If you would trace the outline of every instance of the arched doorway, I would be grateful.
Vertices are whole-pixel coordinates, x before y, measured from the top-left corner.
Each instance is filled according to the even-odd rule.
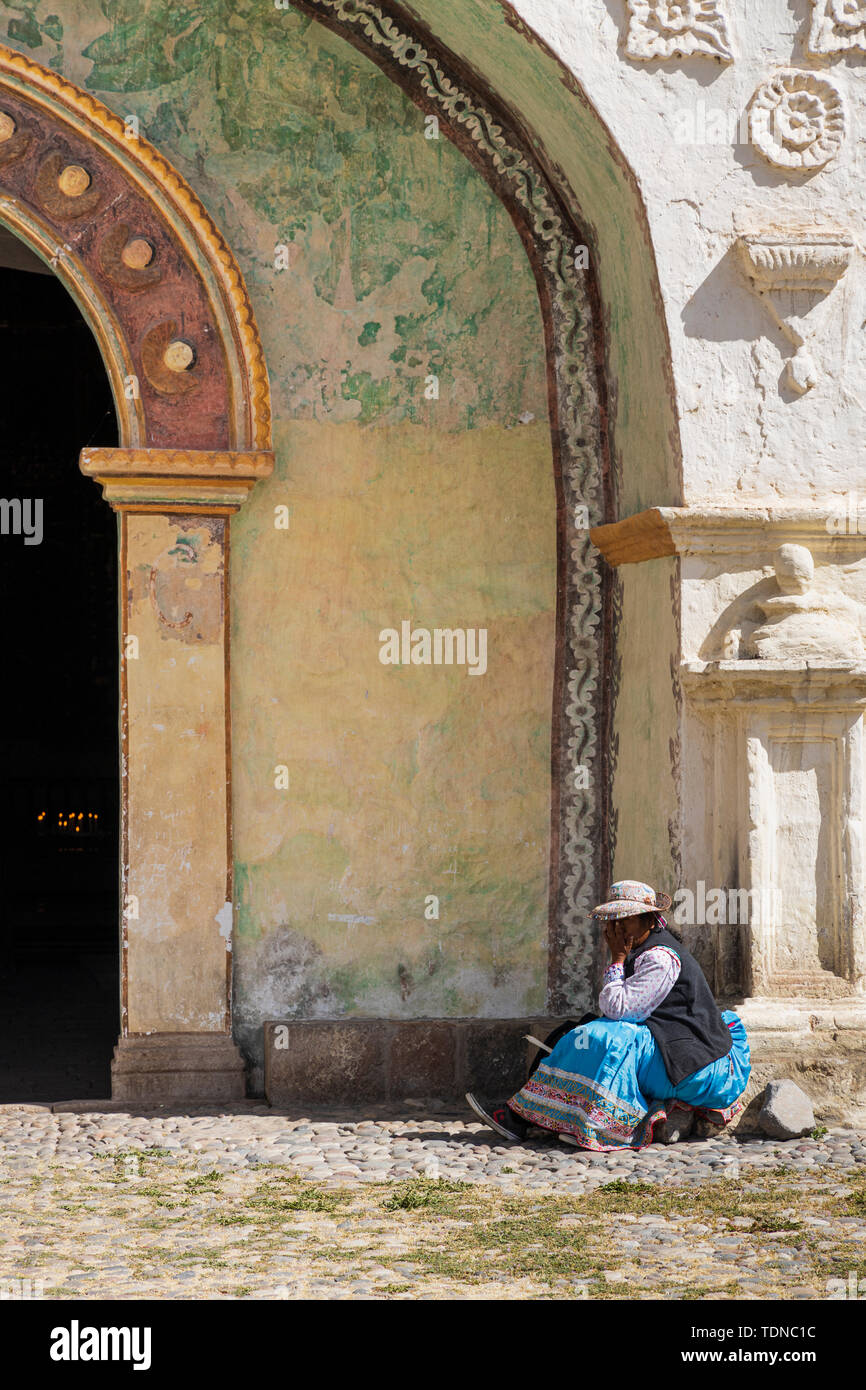
[[[548,941],[547,1008],[555,1010],[587,1007],[596,967],[595,933],[589,927],[588,912],[606,868],[616,823],[607,803],[616,748],[613,713],[622,668],[617,659],[614,634],[623,610],[620,593],[612,582],[604,596],[602,568],[589,543],[589,526],[617,512],[617,460],[609,454],[611,416],[616,412],[618,382],[610,375],[611,394],[601,388],[611,325],[599,287],[599,269],[603,251],[610,252],[607,269],[623,275],[622,293],[629,270],[630,240],[642,240],[638,198],[629,208],[627,198],[620,198],[620,223],[611,237],[609,225],[600,235],[598,215],[607,199],[616,201],[621,190],[613,191],[620,175],[614,147],[605,141],[598,120],[563,77],[557,93],[562,97],[563,125],[583,123],[588,139],[580,150],[586,164],[587,217],[545,145],[545,135],[560,135],[549,127],[543,130],[543,107],[548,95],[542,80],[536,85],[526,76],[541,47],[536,36],[521,30],[509,8],[492,2],[451,6],[446,17],[436,5],[427,7],[426,28],[417,22],[420,7],[336,0],[292,0],[284,9],[297,9],[319,21],[304,33],[332,31],[375,63],[422,112],[415,129],[437,139],[440,128],[484,177],[515,223],[535,274],[544,320],[549,412],[557,488],[556,513],[559,567],[557,667],[552,715],[554,755],[547,785],[552,794]],[[318,921],[301,884],[293,899],[292,889],[301,875],[293,874],[291,864],[280,864],[281,874],[273,873],[263,835],[249,853],[251,886],[245,896],[250,939],[272,906],[270,929],[274,942],[281,933],[285,948],[262,954],[267,970],[247,963],[245,935],[240,938],[239,976],[243,980],[245,971],[258,985],[262,978],[280,977],[283,992],[261,990],[261,1006],[256,1014],[250,1009],[250,1037],[265,1008],[283,1005],[283,1016],[298,1020],[296,1032],[282,1030],[284,1054],[304,1047],[306,1032],[318,1079],[322,1079],[321,1059],[344,1029],[349,1042],[345,1050],[379,1049],[376,1062],[363,1061],[363,1069],[383,1068],[386,1087],[400,1085],[394,1063],[411,1005],[406,1002],[425,963],[420,946],[415,953],[422,969],[400,973],[402,941],[393,948],[383,929],[391,904],[386,902],[381,917],[374,911],[381,901],[371,890],[365,903],[357,887],[362,875],[354,877],[335,853],[332,877],[349,885],[342,911],[328,900],[328,920],[347,924],[347,930],[358,934],[348,942],[328,940],[320,903]],[[442,1052],[460,1054],[461,1025],[451,1021],[467,1017],[466,1034],[483,1038],[484,1026],[470,1027],[478,1014],[492,1016],[497,1006],[509,1018],[501,1021],[503,1035],[509,1023],[518,1035],[516,1013],[544,996],[542,989],[532,996],[532,1003],[496,1004],[496,964],[474,998],[458,987],[448,997],[442,989],[429,1008],[429,996],[416,1006],[417,1013],[404,1029],[413,1050],[441,1042]],[[352,113],[334,95],[327,74],[319,74],[319,91],[285,92],[286,124],[292,119],[292,100],[304,111],[322,110],[322,147],[328,149],[326,127],[336,105],[345,130],[355,130]],[[305,1083],[290,1060],[284,1067],[277,1041],[271,1054],[273,1084],[277,1068],[283,1067],[283,1081],[272,1089],[286,1095]],[[339,91],[361,88],[366,94],[384,85],[379,74],[340,71]],[[308,70],[306,53],[298,59],[295,16],[284,24],[287,71]],[[392,177],[396,202],[407,185],[406,173],[390,147],[381,151],[382,163]],[[669,420],[666,403],[653,403],[653,413],[644,426],[644,441],[652,449],[651,437],[664,430]],[[512,70],[502,63],[495,82],[479,81],[479,72],[489,67],[488,54],[500,57],[508,45],[515,62]],[[480,955],[469,932],[469,945],[462,957],[459,944],[447,955],[451,964],[467,964],[467,975]],[[670,683],[669,652],[659,642],[649,652],[649,662]],[[477,246],[466,239],[468,274],[483,278]],[[418,925],[419,908],[407,900],[404,915],[418,942],[426,926]],[[626,314],[612,325],[618,341],[627,344],[633,330]],[[311,857],[317,847],[312,832],[306,841],[295,835],[290,848]],[[334,816],[338,828],[312,826],[321,836],[325,852],[330,845],[329,835],[340,841],[340,817]],[[502,337],[515,357],[522,351],[519,332],[509,339],[507,327]],[[329,34],[328,60],[336,66],[345,61]],[[631,467],[630,486],[650,472],[642,462]],[[646,626],[638,640],[631,636],[631,648],[637,653],[642,642],[650,646],[651,632]],[[656,323],[643,341],[643,352],[649,354],[658,338]],[[375,126],[376,99],[369,97],[365,130]],[[327,1076],[327,1086],[345,1084],[345,1057],[340,1053],[341,1077]],[[328,951],[339,966],[329,972],[337,987],[328,998]],[[352,960],[341,970],[355,945],[362,963],[354,976]],[[501,891],[495,904],[507,921],[510,905]],[[543,939],[542,915],[536,912],[534,945]],[[317,163],[318,146],[307,166],[340,169],[340,164]],[[465,489],[454,510],[472,511]],[[402,105],[392,127],[410,124]],[[500,346],[485,344],[492,362],[498,362]],[[652,756],[668,764],[667,740],[660,755],[657,747]],[[526,757],[526,739],[522,747],[515,743],[515,760]],[[512,266],[516,285],[527,266]],[[420,1019],[426,1015],[435,1021],[426,1034]],[[456,753],[472,758],[468,739]],[[632,301],[645,289],[637,275]],[[384,982],[378,993],[364,973]],[[304,265],[304,244],[295,249],[299,265]],[[641,345],[636,345],[629,371],[640,358]],[[415,894],[420,904],[432,885]],[[396,996],[395,974],[400,976],[401,996]],[[348,198],[345,205],[357,207],[361,200]],[[483,912],[476,913],[480,938]],[[375,967],[366,964],[378,950]],[[552,87],[559,78],[547,71]],[[538,347],[537,339],[530,342],[529,353]],[[627,729],[622,740],[629,752]],[[294,198],[294,203],[304,207],[304,199]],[[371,308],[367,318],[380,318]],[[362,698],[373,700],[365,687]],[[341,156],[347,152],[334,141]],[[462,41],[458,58],[456,40]]]
[[[108,447],[117,444],[114,405],[99,351],[78,310],[57,279],[21,243],[7,235],[0,239],[0,359],[6,396],[2,445],[0,567],[4,679],[0,687],[0,772],[4,807],[2,929],[0,973],[0,1095],[5,1100],[51,1101],[61,1097],[105,1096],[110,1093],[110,1057],[119,1029],[119,777],[116,517],[76,466],[82,440]]]
[[[213,223],[186,183],[156,151],[90,95],[20,55],[0,48],[0,220],[59,277],[71,294],[98,344],[117,410],[119,449],[81,431],[81,469],[102,484],[104,496],[119,515],[119,594],[120,744],[120,921],[121,1034],[113,1070],[113,1092],[134,1099],[197,1093],[222,1098],[244,1094],[243,1065],[231,1040],[232,867],[227,612],[229,520],[256,481],[271,471],[269,387],[257,330],[238,266]]]
[[[236,1071],[224,1048],[230,1023],[227,978],[232,921],[226,625],[227,516],[268,467],[267,385],[255,331],[237,267],[197,200],[163,159],[93,98],[15,54],[2,62],[8,106],[0,135],[0,181],[11,195],[0,210],[71,286],[100,339],[121,416],[121,449],[88,451],[83,463],[121,514],[123,615],[125,1007],[120,1083],[129,1094],[190,1094],[191,1082],[235,1095]],[[559,758],[553,769],[555,846],[551,889],[549,1007],[581,997],[594,964],[584,919],[612,820],[599,803],[609,784],[599,760],[617,747],[610,713],[618,692],[618,665],[608,683],[602,678],[600,576],[585,526],[613,512],[618,481],[628,508],[635,488],[675,489],[670,402],[663,396],[644,420],[634,383],[656,385],[668,358],[639,196],[596,114],[547,59],[526,78],[541,49],[494,0],[455,6],[428,21],[452,52],[429,39],[399,7],[323,0],[308,7],[380,63],[479,165],[512,215],[537,274],[545,318],[552,441],[558,452],[562,667],[556,681]],[[633,445],[627,473],[614,448],[609,478],[598,446],[608,422],[597,408],[595,368],[612,383],[607,405],[630,423],[618,446]],[[619,657],[667,671],[669,654],[648,624],[620,647]],[[599,340],[591,332],[593,284],[606,266],[595,325],[612,330]],[[669,781],[668,738],[644,740]],[[270,321],[273,361],[281,364],[285,317]],[[572,146],[589,171],[574,196]],[[460,63],[452,39],[471,9]],[[199,581],[212,574],[203,608],[191,601]],[[198,676],[192,685],[176,682],[194,655]],[[610,343],[625,345],[608,373],[603,360]],[[283,6],[267,13],[268,36],[277,34]],[[116,101],[95,67],[87,81]],[[247,262],[265,279],[259,243]],[[193,1042],[184,1072],[178,1035]],[[627,715],[620,723],[624,745],[636,723]],[[265,758],[248,759],[263,784]],[[266,81],[269,127],[277,104]],[[610,636],[617,623],[616,594],[612,594]],[[376,323],[357,325],[366,342]],[[310,858],[303,836],[292,849]],[[580,249],[591,252],[587,277]],[[296,690],[285,703],[296,714]],[[206,1063],[205,1051],[228,1065]]]

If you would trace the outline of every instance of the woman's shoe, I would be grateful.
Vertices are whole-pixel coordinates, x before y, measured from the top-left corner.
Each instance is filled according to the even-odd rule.
[[[695,1117],[693,1109],[674,1103],[669,1111],[665,1120],[654,1128],[652,1142],[657,1143],[672,1144],[680,1141],[688,1137],[692,1130]]]
[[[701,1140],[717,1137],[723,1133],[724,1125],[716,1123],[704,1116],[696,1115],[692,1133],[693,1138]]]
[[[511,1142],[523,1142],[530,1127],[528,1123],[512,1112],[505,1102],[492,1104],[486,1108],[470,1093],[466,1093],[466,1100],[479,1119],[498,1134]]]

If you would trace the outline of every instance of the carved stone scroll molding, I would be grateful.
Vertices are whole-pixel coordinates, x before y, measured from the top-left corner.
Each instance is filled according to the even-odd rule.
[[[719,0],[628,0],[629,24],[625,48],[630,57],[643,61],[703,55],[727,62],[733,61],[734,56],[730,42],[726,17]]]
[[[827,301],[833,289],[845,274],[853,253],[853,238],[846,232],[814,232],[784,235],[772,234],[743,236],[736,243],[745,272],[757,293],[762,296],[780,328],[796,349],[788,365],[788,381],[793,390],[802,395],[814,387],[820,378],[812,348],[830,316]]]
[[[841,92],[831,81],[814,73],[783,69],[761,85],[753,97],[749,110],[750,136],[755,147],[770,163],[779,168],[802,172],[814,172],[824,167],[840,152],[846,134],[846,117]]]
[[[807,51],[814,56],[826,56],[858,51],[866,53],[866,4],[858,0],[813,0],[813,13],[811,29],[807,43]]]

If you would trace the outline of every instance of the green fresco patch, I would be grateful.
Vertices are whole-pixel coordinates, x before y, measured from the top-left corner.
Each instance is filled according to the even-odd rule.
[[[19,19],[14,19],[9,22],[7,31],[9,39],[16,40],[27,47],[34,48],[39,47],[43,41],[42,32],[32,16]]]
[[[136,114],[142,130],[192,181],[241,257],[245,273],[260,295],[257,307],[266,347],[281,363],[273,381],[276,407],[320,418],[359,418],[363,424],[402,418],[427,423],[422,378],[435,370],[463,383],[463,392],[445,393],[438,414],[446,429],[474,428],[515,415],[544,398],[543,351],[537,333],[538,295],[518,236],[501,202],[448,139],[426,140],[422,113],[397,86],[340,38],[295,10],[279,11],[256,0],[211,0],[192,9],[161,0],[101,0],[104,31],[86,42],[87,86],[122,115]],[[93,5],[34,0],[17,6],[7,26],[9,40],[46,62],[56,60],[58,40],[73,48],[77,24],[93,33]],[[317,310],[329,313],[343,377],[322,372],[315,329]],[[274,272],[273,247],[280,241],[293,247],[291,270]],[[500,339],[504,326],[522,351],[502,357]],[[499,359],[495,372],[482,367],[487,359]],[[301,389],[290,389],[294,370]]]

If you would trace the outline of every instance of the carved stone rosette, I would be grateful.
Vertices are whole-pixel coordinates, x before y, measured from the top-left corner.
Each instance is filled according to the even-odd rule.
[[[734,57],[729,38],[726,17],[718,0],[660,0],[629,0],[629,25],[625,50],[630,57],[644,61],[703,55],[730,62]]]
[[[750,137],[756,149],[775,167],[795,171],[814,172],[824,167],[840,152],[846,134],[846,118],[841,93],[832,82],[811,72],[784,69],[764,83],[753,96],[749,111]]]
[[[806,51],[815,56],[822,56],[840,54],[858,50],[866,54],[866,5],[858,0],[813,0],[813,17]]]

